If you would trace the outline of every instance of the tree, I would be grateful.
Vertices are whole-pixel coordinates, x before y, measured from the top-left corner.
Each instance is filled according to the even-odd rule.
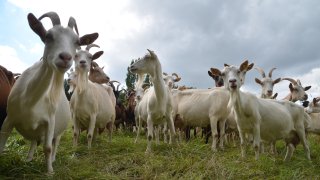
[[[127,69],[127,76],[125,80],[127,88],[127,91],[133,90],[134,89],[134,85],[136,80],[136,75],[132,73],[129,71],[129,66]],[[130,66],[136,61],[132,60]]]

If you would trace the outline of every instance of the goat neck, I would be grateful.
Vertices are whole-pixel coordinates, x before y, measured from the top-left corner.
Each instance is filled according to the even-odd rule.
[[[78,75],[77,74],[76,81],[77,82],[76,85],[77,83],[76,87],[76,91],[80,94],[82,93],[87,89],[89,81],[88,76],[86,71],[81,72],[78,70],[76,70]]]
[[[37,96],[33,96],[26,99],[29,103],[31,106],[38,102],[40,98],[42,98],[44,94],[48,93],[49,91],[49,101],[54,104],[57,100],[56,97],[60,97],[61,90],[63,86],[63,73],[54,72],[54,70],[47,65],[45,60],[44,60],[37,63],[33,66],[29,68],[26,72],[27,73],[33,77],[29,78],[29,82],[26,83],[27,87],[26,86],[26,91],[23,92],[26,94],[33,94]],[[28,80],[23,77],[22,78],[24,79],[28,81]]]

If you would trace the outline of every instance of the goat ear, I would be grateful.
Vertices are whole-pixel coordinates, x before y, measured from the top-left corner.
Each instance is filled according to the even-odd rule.
[[[278,93],[275,93],[272,97],[272,99],[276,99],[278,95]]]
[[[211,71],[208,71],[208,75],[211,77],[213,77],[213,73],[212,75]]]
[[[92,57],[92,61],[100,57],[103,53],[103,51],[99,51],[95,53]]]
[[[210,70],[213,76],[221,76],[221,71],[218,69],[214,68],[210,68]]]
[[[262,83],[260,79],[256,78],[255,77],[255,82],[261,85],[262,85]]]
[[[153,53],[155,52],[149,49],[147,49],[151,56],[153,57],[157,57],[155,53]]]
[[[313,98],[313,103],[315,106],[317,102],[317,98]]]
[[[31,29],[39,36],[43,43],[44,42],[45,42],[46,31],[42,23],[31,13],[29,13],[27,17],[28,18],[28,22]]]
[[[251,63],[251,64],[247,66],[247,70],[245,71],[248,71],[252,69],[254,65],[254,63]]]
[[[248,60],[245,60],[240,66],[240,71],[247,71],[248,65]]]
[[[277,79],[273,81],[273,84],[277,84],[278,83],[281,81],[281,78],[277,78]]]
[[[80,46],[91,44],[98,38],[99,34],[97,33],[93,33],[91,34],[87,34],[81,37],[80,38]]]
[[[308,86],[304,88],[304,91],[306,91],[310,89],[311,87],[312,86]]]
[[[290,91],[292,92],[294,90],[293,87],[292,83],[290,83],[289,86]]]

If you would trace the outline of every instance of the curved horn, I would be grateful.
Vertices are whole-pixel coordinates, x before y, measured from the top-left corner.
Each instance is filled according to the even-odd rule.
[[[272,72],[277,68],[272,68],[269,73],[268,75],[271,79],[272,75]]]
[[[163,71],[163,75],[167,76],[168,74],[164,72]]]
[[[108,82],[112,83],[116,83],[115,82],[120,84],[121,83],[115,80],[113,80]]]
[[[91,49],[89,48],[96,47],[100,48],[101,47],[95,44],[90,44],[88,45],[87,46],[85,50],[88,51]]]
[[[262,76],[262,78],[265,78],[266,77],[265,73],[263,69],[259,67],[255,67],[255,69],[259,71],[259,72]]]
[[[297,81],[291,78],[283,78],[280,80],[287,80],[291,82],[292,84],[297,85]]]
[[[77,27],[76,20],[72,17],[69,18],[68,27],[70,27],[72,30],[73,28],[74,27],[77,34],[79,35],[78,28]]]
[[[177,77],[173,80],[176,82],[181,80],[181,76],[180,78],[176,73],[172,73],[172,76],[176,76]]]
[[[53,26],[57,25],[61,25],[60,19],[57,13],[55,12],[49,12],[42,15],[42,16],[37,19],[40,20],[44,18],[45,17],[49,17],[51,19],[52,23]]]

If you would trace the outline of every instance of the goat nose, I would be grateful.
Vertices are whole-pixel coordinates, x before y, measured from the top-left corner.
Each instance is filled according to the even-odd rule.
[[[81,60],[80,63],[81,64],[85,64],[87,62],[85,60]]]
[[[304,99],[307,100],[308,99],[308,95],[304,95]]]
[[[72,57],[69,53],[65,52],[63,52],[59,54],[60,59],[62,59],[64,61],[69,61],[73,58]]]
[[[267,93],[272,94],[273,91],[272,90],[268,90]]]
[[[234,79],[230,79],[229,81],[230,83],[234,83],[238,80]]]

